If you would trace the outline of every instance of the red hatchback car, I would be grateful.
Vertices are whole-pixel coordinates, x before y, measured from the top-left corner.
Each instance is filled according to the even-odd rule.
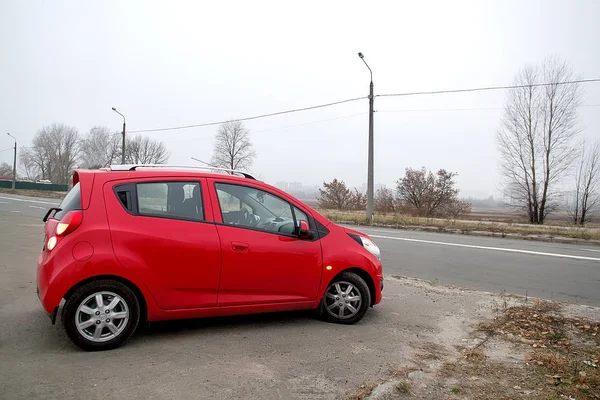
[[[61,317],[66,333],[75,344],[86,350],[100,350],[118,347],[131,337],[140,322],[307,309],[313,309],[329,321],[351,324],[360,320],[368,309],[382,300],[383,276],[379,249],[367,235],[336,225],[297,199],[246,174],[241,177],[227,174],[209,173],[190,167],[120,165],[106,169],[74,171],[72,188],[58,208],[50,209],[44,218],[45,226],[44,246],[38,260],[37,285],[40,301],[54,324],[63,299]]]

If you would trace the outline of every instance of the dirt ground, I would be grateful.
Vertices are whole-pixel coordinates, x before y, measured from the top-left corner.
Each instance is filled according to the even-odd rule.
[[[561,304],[500,294],[492,301],[494,305],[493,316],[471,327],[470,332],[458,340],[442,330],[429,342],[415,346],[412,363],[390,371],[385,378],[359,386],[348,398],[349,400],[376,399],[515,399],[600,399],[600,309],[577,305]]]

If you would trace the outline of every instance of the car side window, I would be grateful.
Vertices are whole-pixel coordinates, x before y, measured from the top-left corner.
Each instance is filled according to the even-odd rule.
[[[307,215],[296,207],[281,198],[263,190],[241,185],[220,183],[216,183],[215,186],[219,200],[219,204],[224,224],[250,228],[271,232],[293,235],[296,231],[294,224],[294,216],[297,224],[302,220],[308,221]]]
[[[199,221],[204,221],[204,214],[201,190],[199,182],[149,182],[136,184],[138,215],[172,218]]]

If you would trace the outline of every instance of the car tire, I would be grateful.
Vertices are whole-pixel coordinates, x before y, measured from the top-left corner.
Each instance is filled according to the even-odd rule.
[[[342,272],[331,281],[326,290],[319,308],[319,313],[322,318],[330,322],[342,324],[353,324],[361,320],[367,311],[371,303],[371,294],[367,285],[363,278],[356,274],[351,272]]]
[[[140,317],[140,308],[138,299],[131,289],[122,283],[111,280],[98,280],[86,284],[79,288],[67,299],[62,312],[62,322],[67,335],[75,345],[86,351],[96,351],[114,349],[124,344],[134,333],[139,323]]]

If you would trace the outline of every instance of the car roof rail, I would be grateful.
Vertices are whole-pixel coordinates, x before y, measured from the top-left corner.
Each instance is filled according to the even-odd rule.
[[[231,172],[239,174],[243,176],[248,179],[257,180],[250,174],[237,170],[224,168],[204,166],[175,165],[163,164],[121,164],[117,165],[111,165],[110,168],[111,171],[134,171],[138,168],[172,168],[191,169],[195,169],[213,171],[220,171]]]

